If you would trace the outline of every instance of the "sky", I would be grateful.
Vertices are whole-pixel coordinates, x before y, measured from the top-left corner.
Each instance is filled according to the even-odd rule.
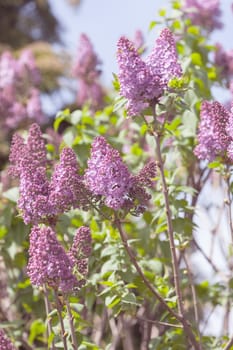
[[[62,24],[62,37],[67,48],[72,57],[75,57],[77,50],[80,33],[86,33],[89,37],[93,45],[96,52],[102,61],[103,77],[102,79],[104,84],[111,87],[112,72],[117,73],[116,54],[116,45],[118,40],[121,35],[125,35],[133,40],[135,32],[139,29],[143,32],[146,44],[151,48],[157,36],[158,29],[149,32],[149,26],[150,22],[159,19],[158,10],[162,8],[170,8],[170,0],[81,0],[81,4],[76,7],[67,5],[67,0],[50,0],[51,6],[55,14]],[[228,49],[233,48],[233,41],[232,37],[233,25],[233,13],[231,9],[232,0],[220,0],[222,10],[223,14],[224,30],[214,32],[212,38],[213,42],[219,41]]]

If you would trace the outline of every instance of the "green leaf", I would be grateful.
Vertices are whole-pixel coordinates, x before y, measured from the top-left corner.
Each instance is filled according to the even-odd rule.
[[[38,320],[33,321],[30,328],[29,341],[31,345],[35,339],[39,336],[43,335],[46,329],[44,322],[42,320],[38,319]]]
[[[113,296],[107,296],[105,300],[105,303],[108,308],[112,308],[116,305],[120,303],[121,299],[119,296],[115,295]]]
[[[122,297],[122,302],[126,304],[139,305],[141,305],[137,302],[136,297],[133,293],[128,293]]]
[[[201,56],[200,53],[196,52],[193,52],[191,55],[191,60],[194,65],[202,67],[200,66],[203,66],[203,61]]]

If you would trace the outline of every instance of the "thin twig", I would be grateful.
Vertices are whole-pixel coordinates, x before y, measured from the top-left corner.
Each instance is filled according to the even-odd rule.
[[[193,281],[192,275],[188,260],[185,253],[184,252],[183,256],[187,271],[188,276],[188,280],[190,285],[193,301],[193,305],[195,321],[197,330],[199,337],[200,341],[201,340],[201,336],[198,325],[199,325],[199,317],[198,313],[197,298],[195,288]]]
[[[182,299],[182,295],[180,286],[179,277],[179,272],[178,263],[175,246],[174,238],[174,234],[171,216],[171,212],[170,207],[168,195],[168,189],[164,173],[164,163],[162,157],[160,142],[160,137],[159,133],[154,130],[150,130],[151,135],[153,135],[155,141],[156,147],[156,151],[158,166],[160,170],[163,191],[164,197],[166,214],[168,230],[168,235],[169,241],[172,260],[172,264],[173,272],[174,283],[177,299],[178,310],[179,314],[183,317],[184,315],[184,311]],[[152,105],[153,114],[155,125],[157,125],[157,121],[155,111],[155,107],[156,106]],[[144,115],[143,118],[147,126],[150,127]]]
[[[175,324],[159,321],[155,320],[151,320],[143,317],[137,316],[138,319],[143,321],[149,323],[153,324],[158,325],[169,327],[178,328],[184,328],[182,327],[184,326]]]
[[[227,175],[229,174],[226,174],[225,179],[227,187],[227,203],[228,212],[229,222],[231,237],[232,245],[233,243],[233,225],[232,212],[231,207],[232,201],[230,185],[230,176]]]
[[[54,290],[55,300],[57,310],[58,314],[59,321],[61,326],[62,340],[63,342],[64,350],[68,350],[66,336],[67,338],[67,333],[66,335],[64,324],[62,315],[61,310],[61,305],[59,299],[58,294],[56,290]]]
[[[161,177],[164,197],[167,221],[168,229],[168,233],[170,248],[172,259],[173,274],[174,282],[175,289],[177,297],[178,310],[180,315],[184,316],[184,310],[181,290],[180,286],[179,275],[178,261],[177,258],[175,245],[174,238],[174,233],[172,224],[171,213],[168,196],[168,190],[164,173],[163,161],[161,152],[160,143],[160,136],[155,132],[153,132],[156,144],[156,150],[158,161],[158,166],[160,170]]]
[[[74,350],[77,350],[78,348],[77,340],[76,338],[74,326],[73,319],[73,317],[70,305],[68,300],[65,297],[65,302],[67,310],[69,321],[70,328],[71,334],[72,346]]]
[[[43,291],[45,306],[47,318],[47,337],[49,338],[53,333],[51,321],[51,317],[49,316],[50,310],[51,312],[50,305],[48,295],[48,291],[46,286],[44,283],[43,287]],[[51,348],[53,350],[55,350],[55,345],[53,340],[52,339]]]
[[[192,240],[197,249],[198,249],[203,256],[206,260],[211,266],[216,273],[220,272],[219,271],[219,270],[213,262],[207,255],[202,248],[193,237],[193,240]]]
[[[222,349],[225,350],[231,350],[233,345],[233,336],[228,342],[224,348]]]

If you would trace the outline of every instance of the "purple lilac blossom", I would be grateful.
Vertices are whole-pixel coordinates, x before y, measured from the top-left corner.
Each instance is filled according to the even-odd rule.
[[[28,99],[26,107],[26,114],[28,118],[28,119],[35,120],[40,124],[43,124],[45,117],[42,110],[42,106],[40,97],[40,93],[38,89],[32,88],[29,92]]]
[[[71,292],[77,288],[77,280],[73,273],[74,264],[72,260],[58,241],[55,232],[49,227],[45,227],[34,226],[31,231],[30,236],[29,261],[28,262],[27,270],[30,280],[33,285],[40,286],[46,284],[55,289],[61,290],[62,292],[67,293]]]
[[[91,255],[92,246],[91,248],[92,241],[91,237],[90,228],[85,226],[81,226],[76,232],[75,236],[74,237],[73,244],[70,250],[71,255],[76,259],[80,259],[87,258]]]
[[[15,348],[10,340],[5,333],[3,329],[0,329],[0,349],[3,350],[15,350]]]
[[[26,49],[22,51],[20,56],[17,62],[17,74],[22,78],[28,77],[31,82],[33,85],[37,85],[40,83],[41,79],[41,75],[39,70],[37,66],[36,65],[35,59],[31,50],[27,49]]]
[[[139,54],[130,40],[125,37],[121,37],[118,42],[117,58],[119,67],[120,94],[128,99],[127,106],[128,115],[132,116],[141,113],[145,108],[149,107],[149,101],[159,97],[162,93],[162,90],[159,84],[160,82],[160,77],[156,76],[152,77],[146,64],[141,58]]]
[[[35,87],[38,85],[40,78],[40,74],[37,68],[32,54],[30,50],[27,50],[22,52],[18,60],[14,58],[10,52],[3,53],[0,57],[0,86],[1,90],[0,95],[0,113],[2,117],[0,123],[6,130],[15,129],[22,125],[29,123],[33,120],[41,124],[45,122],[45,116],[42,111],[39,90]]]
[[[141,30],[137,30],[135,33],[133,42],[136,50],[141,54],[144,52],[144,39],[143,34]]]
[[[177,55],[174,38],[169,29],[165,28],[160,34],[155,43],[154,49],[145,62],[142,59],[131,41],[124,37],[121,37],[118,42],[117,57],[119,68],[120,94],[128,99],[127,108],[128,114],[131,116],[139,114],[153,102],[153,103],[157,102],[167,87],[168,81],[172,78],[182,76],[181,68],[177,60]]]
[[[18,202],[18,207],[22,212],[23,218],[26,224],[31,223],[36,224],[48,220],[55,220],[56,216],[68,210],[72,207],[77,207],[85,209],[90,205],[91,196],[88,190],[84,187],[83,178],[78,173],[78,165],[75,153],[71,148],[64,148],[61,153],[60,162],[56,165],[51,177],[50,182],[47,176],[47,167],[48,165],[46,147],[40,128],[37,124],[33,124],[30,128],[27,143],[24,142],[23,138],[16,134],[14,136],[12,142],[9,159],[11,163],[9,172],[12,176],[19,177],[19,188],[20,196]]]
[[[216,50],[214,60],[215,64],[220,71],[221,77],[227,80],[229,86],[230,82],[230,78],[232,77],[233,73],[233,50],[225,51],[220,43],[217,43],[216,46]]]
[[[47,162],[45,142],[42,136],[40,128],[37,124],[33,124],[30,128],[28,137],[27,144],[24,144],[22,139],[18,136],[14,136],[10,156],[10,160],[12,164],[10,169],[11,175],[15,170],[15,174],[19,176],[20,181],[19,188],[20,196],[18,202],[18,207],[22,210],[24,222],[27,224],[31,222],[36,223],[40,220],[41,217],[46,217],[50,211],[48,205],[47,200],[49,187],[49,183],[46,174],[46,168]]]
[[[149,68],[150,72],[152,76],[160,76],[160,85],[166,90],[169,80],[175,77],[181,77],[182,73],[181,67],[178,62],[178,58],[175,41],[172,32],[168,28],[164,28],[161,32],[159,36],[156,40],[155,45],[151,53],[147,58],[146,63]]]
[[[106,141],[103,136],[96,137],[92,145],[91,156],[88,162],[88,168],[87,168],[84,176],[86,181],[87,187],[96,195],[104,196],[105,205],[115,210],[121,209],[126,209],[127,211],[134,210],[139,213],[143,211],[147,202],[150,198],[150,195],[145,191],[144,187],[151,187],[152,181],[148,178],[155,177],[156,171],[155,163],[152,162],[151,164],[144,167],[139,174],[135,176],[130,173],[127,167],[123,162],[118,151],[110,146]]]
[[[53,174],[51,178],[49,189],[49,195],[48,199],[50,207],[51,207],[54,215],[57,215],[64,212],[68,210],[72,207],[76,207],[78,204],[78,199],[81,195],[80,190],[83,186],[81,177],[78,173],[78,165],[75,153],[71,148],[64,148],[61,153],[60,157],[60,161],[55,167]]]
[[[77,98],[77,102],[78,106],[83,106],[84,104],[88,104],[93,111],[95,111],[99,109],[103,106],[103,100],[104,96],[102,87],[101,86],[97,81],[93,81],[90,83],[83,79],[79,79],[79,88]]]
[[[222,24],[219,19],[220,15],[221,15],[220,6],[220,1],[218,0],[185,0],[185,2],[183,8],[186,12],[187,16],[191,18],[192,22],[196,25],[201,26],[210,32],[218,28],[222,28]]]
[[[232,139],[228,132],[228,128],[230,116],[230,112],[222,105],[218,102],[214,102],[204,101],[201,107],[200,120],[197,137],[198,139],[198,144],[195,148],[194,152],[196,156],[200,159],[206,159],[212,162],[217,156],[226,157],[227,155],[227,150],[232,141]]]
[[[110,146],[106,141],[104,137],[100,136],[96,137],[92,145],[91,156],[88,162],[88,167],[85,173],[85,178],[88,188],[96,195],[101,195],[105,197],[105,204],[111,208],[116,210],[121,208],[123,204],[131,186],[131,180],[129,170],[123,162],[118,151]]]
[[[77,271],[78,283],[80,289],[84,284],[85,286],[85,276],[87,275],[88,271],[88,258],[90,257],[92,248],[91,246],[92,242],[90,230],[88,227],[82,226],[76,232],[73,242],[72,246],[69,251],[68,253],[73,262],[75,267],[73,271]]]
[[[103,107],[104,103],[104,93],[102,88],[98,80],[102,71],[99,68],[100,62],[87,35],[81,34],[79,43],[78,54],[76,58],[76,62],[73,69],[73,74],[78,80],[78,87],[77,102],[80,107],[87,102],[92,110],[95,111]]]

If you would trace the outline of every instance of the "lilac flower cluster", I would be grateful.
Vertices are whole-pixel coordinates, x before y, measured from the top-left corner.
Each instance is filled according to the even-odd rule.
[[[169,29],[165,27],[160,34],[155,43],[154,49],[147,59],[143,61],[132,42],[125,37],[121,37],[118,42],[117,57],[119,68],[120,94],[128,99],[127,110],[129,115],[132,116],[140,113],[152,103],[156,103],[168,87],[168,83],[171,78],[178,77],[182,75],[181,67],[178,61],[174,37]]]
[[[62,246],[57,240],[55,232],[49,227],[44,227],[34,226],[31,231],[30,236],[29,261],[28,260],[27,272],[33,285],[40,286],[46,284],[51,287],[60,290],[65,293],[70,292],[77,287],[77,280],[73,274],[73,269],[74,265]]]
[[[75,268],[75,272],[76,272],[79,278],[78,285],[80,289],[85,283],[85,276],[87,275],[88,271],[88,258],[90,257],[92,249],[91,245],[92,243],[91,235],[90,230],[88,227],[82,226],[77,231],[74,238],[72,246],[69,251],[69,255],[74,264]]]
[[[36,87],[40,81],[40,72],[36,66],[34,58],[30,50],[24,50],[21,54],[18,60],[14,58],[10,52],[4,52],[0,58],[0,105],[1,123],[2,127],[9,129],[16,129],[19,125],[34,121],[40,124],[44,123],[45,119],[45,116],[42,111],[39,91]]]
[[[85,205],[85,189],[83,183],[82,177],[78,175],[78,166],[75,154],[72,149],[68,148],[63,149],[60,156],[60,162],[56,167],[49,182],[47,175],[47,168],[48,164],[45,143],[40,128],[37,124],[33,124],[30,128],[27,143],[17,134],[13,137],[9,159],[11,163],[10,174],[19,178],[19,185],[20,197],[18,202],[18,206],[22,211],[24,220],[26,224],[30,223],[37,224],[42,221],[53,218],[62,213],[68,210],[72,207],[80,207]]]
[[[110,146],[106,141],[104,137],[100,136],[96,137],[92,145],[91,154],[84,177],[88,188],[96,195],[103,196],[106,206],[107,206],[115,210],[121,209],[131,210],[131,209],[139,212],[143,211],[143,207],[150,197],[146,192],[144,188],[150,186],[152,184],[149,179],[155,177],[156,173],[156,168],[155,163],[151,163],[140,172],[138,176],[133,176],[129,171],[127,167],[123,162],[118,151]]]
[[[230,79],[233,75],[233,50],[225,51],[222,46],[221,44],[217,43],[216,46],[216,50],[214,60],[215,64],[220,71],[221,77],[225,79],[226,79],[227,83],[230,84]]]
[[[219,18],[221,14],[220,7],[220,1],[218,0],[204,0],[206,1],[198,0],[185,0],[185,2],[183,8],[185,11],[188,17],[190,17],[193,23],[193,24],[201,26],[210,32],[214,30],[215,29],[220,28],[222,27],[222,23],[220,22]]]
[[[233,160],[233,134],[232,130],[233,124],[233,115],[222,105],[218,102],[203,101],[201,108],[199,128],[197,136],[198,140],[198,144],[195,149],[194,152],[199,159],[206,159],[210,161],[214,160],[218,156],[225,158],[225,160]]]
[[[0,349],[5,350],[15,350],[15,348],[10,340],[2,329],[0,329]]]
[[[141,30],[136,30],[134,37],[134,38],[133,42],[136,50],[140,53],[142,53],[144,50],[144,39],[143,34]]]
[[[89,39],[86,34],[81,34],[77,57],[76,58],[76,62],[73,69],[73,74],[78,80],[79,87],[78,91],[77,100],[77,105],[81,106],[86,103],[88,103],[93,111],[95,111],[103,107],[104,101],[104,93],[102,88],[99,82],[99,77],[101,73],[98,67],[100,63],[98,58],[93,49],[93,47]]]

